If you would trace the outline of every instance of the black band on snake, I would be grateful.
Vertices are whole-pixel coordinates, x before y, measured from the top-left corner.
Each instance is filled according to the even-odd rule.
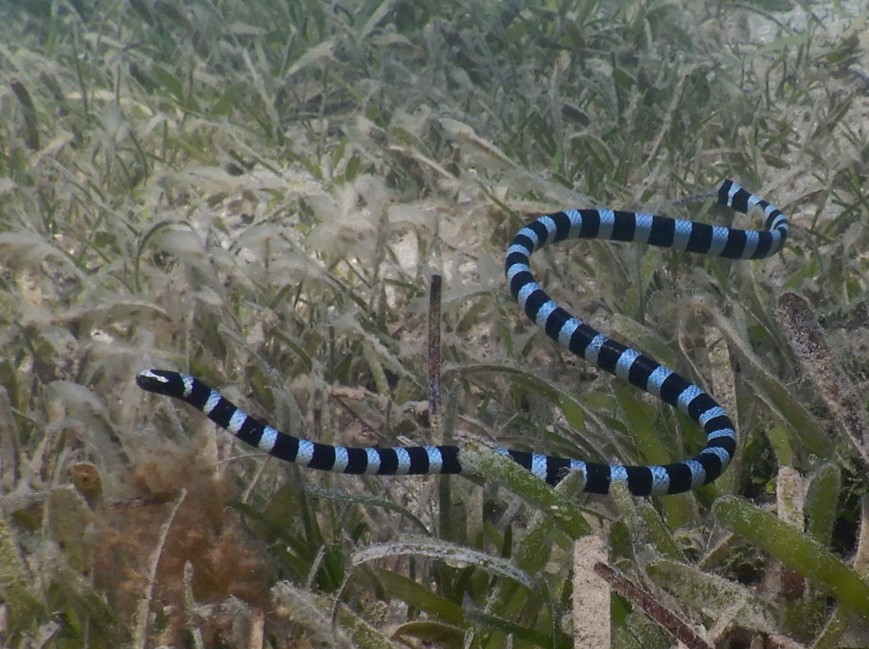
[[[541,216],[518,231],[507,249],[505,270],[512,294],[529,318],[551,338],[575,354],[688,414],[706,432],[706,445],[695,457],[663,466],[627,466],[603,464],[510,449],[496,449],[553,486],[569,472],[581,472],[586,492],[607,494],[613,482],[625,482],[631,494],[640,496],[682,493],[709,483],[719,477],[732,460],[736,446],[736,428],[722,407],[704,390],[647,356],[613,340],[578,319],[556,304],[536,282],[529,267],[530,254],[546,245],[570,238],[604,239],[647,244],[690,252],[736,259],[759,259],[779,252],[788,235],[788,221],[779,209],[727,179],[718,190],[717,203],[743,213],[756,206],[765,214],[765,231],[747,231],[649,214],[598,209],[569,210]],[[251,417],[212,388],[190,375],[154,369],[137,374],[137,385],[148,391],[180,399],[205,413],[212,421],[247,443],[275,457],[314,469],[350,474],[394,475],[471,473],[471,466],[463,463],[461,446],[429,446],[378,448],[358,448],[321,444],[283,433]]]

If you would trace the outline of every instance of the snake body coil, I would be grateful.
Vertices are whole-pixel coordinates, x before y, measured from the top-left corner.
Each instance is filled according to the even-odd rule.
[[[647,244],[690,252],[736,259],[759,259],[779,252],[788,235],[788,221],[779,209],[727,179],[718,190],[717,203],[744,213],[756,205],[765,215],[765,231],[743,230],[642,213],[595,209],[568,210],[541,216],[518,231],[507,249],[505,272],[511,292],[528,317],[551,338],[575,354],[688,414],[706,432],[706,446],[693,458],[662,466],[628,466],[603,464],[510,449],[496,449],[553,486],[570,471],[581,472],[586,492],[607,494],[613,482],[625,482],[630,492],[638,496],[681,493],[709,483],[719,477],[732,460],[736,446],[736,429],[724,410],[707,392],[651,358],[613,340],[581,321],[554,302],[536,282],[529,267],[531,254],[546,245],[570,238],[604,239]],[[412,474],[460,474],[467,471],[461,460],[460,446],[430,446],[375,448],[357,448],[322,444],[286,434],[253,418],[203,382],[191,376],[171,371],[151,369],[137,374],[137,385],[148,391],[180,399],[204,412],[212,421],[245,442],[277,458],[310,468],[349,474],[405,475]]]

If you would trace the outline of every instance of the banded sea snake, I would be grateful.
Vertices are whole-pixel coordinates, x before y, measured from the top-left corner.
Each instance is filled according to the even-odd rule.
[[[507,249],[505,269],[511,292],[528,317],[552,339],[592,364],[623,379],[688,414],[706,433],[706,446],[693,458],[662,466],[628,466],[604,464],[510,449],[496,449],[553,486],[572,470],[583,474],[585,492],[608,494],[612,482],[625,482],[630,492],[638,496],[672,494],[691,490],[714,481],[727,468],[736,450],[736,431],[724,409],[704,390],[649,357],[615,341],[580,320],[555,303],[536,282],[530,270],[530,254],[546,245],[571,238],[580,238],[642,243],[676,250],[735,259],[760,259],[780,251],[788,235],[788,221],[779,209],[730,180],[725,180],[717,192],[717,203],[743,213],[756,206],[765,214],[765,230],[742,230],[644,213],[594,209],[567,210],[540,216],[517,232]],[[288,435],[250,416],[205,383],[192,376],[171,371],[152,369],[139,373],[135,379],[141,389],[182,400],[205,413],[212,421],[247,443],[275,457],[309,468],[351,474],[405,475],[412,474],[460,474],[467,471],[460,446],[427,446],[380,448],[357,448],[322,444]]]

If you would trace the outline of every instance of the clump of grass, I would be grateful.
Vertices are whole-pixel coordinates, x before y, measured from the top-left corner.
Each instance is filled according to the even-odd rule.
[[[7,352],[0,360],[0,601],[3,607],[2,643],[12,646],[297,646],[303,636],[372,648],[416,641],[444,647],[569,646],[580,637],[608,637],[614,646],[671,646],[673,632],[692,646],[732,645],[780,635],[820,647],[848,644],[866,628],[865,468],[841,422],[865,410],[867,271],[866,135],[860,127],[861,87],[850,70],[869,67],[859,43],[866,21],[830,31],[816,15],[798,29],[777,13],[772,37],[757,36],[758,11],[687,4],[568,2],[536,9],[470,0],[457,6],[417,3],[134,2],[109,6],[83,1],[11,8],[3,27],[0,145],[0,340]],[[491,442],[572,456],[646,464],[687,457],[703,440],[684,416],[560,353],[517,312],[500,277],[503,246],[523,221],[554,208],[601,204],[718,219],[702,205],[666,201],[712,188],[725,175],[738,178],[783,208],[795,225],[783,255],[761,263],[733,263],[591,241],[556,247],[536,267],[548,292],[597,326],[697,379],[725,403],[742,432],[738,458],[724,478],[694,494],[646,501],[580,498],[570,483],[553,492],[480,448],[485,483],[443,478],[382,479],[312,474],[252,455],[191,410],[141,393],[131,379],[144,366],[174,366],[202,377],[275,426],[346,444],[383,445],[442,437],[473,446]],[[824,368],[835,367],[850,403],[818,387],[775,300],[785,290],[802,296],[801,314],[826,332]],[[429,428],[425,289],[432,274],[441,274],[441,417]],[[570,620],[571,603],[586,587],[610,603],[608,618]],[[593,528],[605,539],[604,550],[574,571],[570,547]]]

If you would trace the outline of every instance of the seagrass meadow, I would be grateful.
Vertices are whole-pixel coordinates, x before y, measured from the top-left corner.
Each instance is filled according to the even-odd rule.
[[[869,12],[858,3],[563,0],[536,4],[474,0],[277,0],[35,0],[0,4],[0,626],[0,646],[29,648],[521,648],[618,647],[825,648],[869,646],[869,128]],[[554,489],[488,448],[505,447],[601,462],[665,464],[695,455],[705,437],[687,415],[560,349],[522,314],[504,280],[504,249],[521,226],[539,215],[570,207],[637,210],[744,228],[762,227],[760,216],[717,209],[708,195],[729,177],[782,209],[792,226],[782,253],[760,261],[731,261],[632,244],[572,240],[547,249],[532,260],[536,278],[553,298],[604,332],[674,368],[717,398],[739,429],[735,459],[720,479],[690,493],[637,499],[618,487],[608,497],[584,494],[574,475]],[[314,441],[351,446],[458,444],[477,465],[477,476],[353,476],[306,470],[239,442],[193,407],[138,389],[135,376],[150,367],[195,374],[264,422]]]

